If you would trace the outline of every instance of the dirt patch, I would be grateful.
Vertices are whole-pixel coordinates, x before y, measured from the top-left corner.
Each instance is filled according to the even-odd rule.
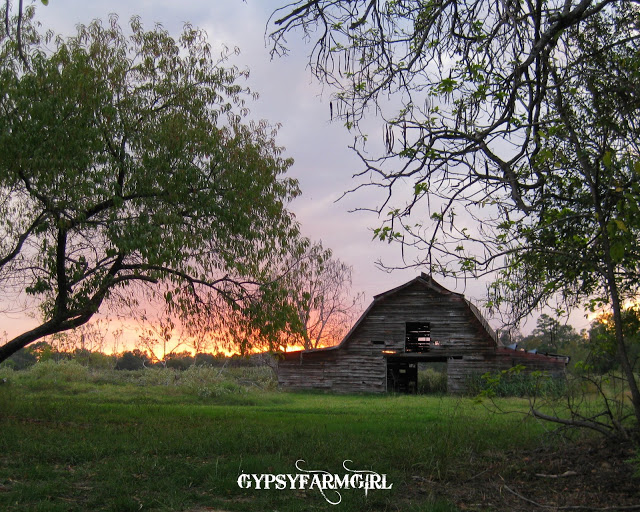
[[[468,467],[456,470],[456,474],[437,481],[416,476],[411,487],[412,494],[426,494],[452,502],[462,510],[487,511],[574,510],[604,511],[625,510],[640,510],[640,478],[633,476],[636,468],[627,461],[636,455],[632,444],[615,444],[598,441],[591,441],[533,450],[482,454],[472,465],[478,472],[472,475]]]

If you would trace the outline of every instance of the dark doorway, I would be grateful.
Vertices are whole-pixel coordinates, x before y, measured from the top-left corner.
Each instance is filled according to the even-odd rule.
[[[418,363],[402,362],[397,362],[387,361],[387,391],[402,393],[417,393],[418,377]]]

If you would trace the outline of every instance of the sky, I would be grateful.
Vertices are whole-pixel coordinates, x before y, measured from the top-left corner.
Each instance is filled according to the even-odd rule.
[[[402,264],[400,247],[372,240],[372,231],[380,221],[374,213],[349,212],[355,208],[376,206],[382,198],[368,189],[337,200],[356,184],[351,175],[361,170],[359,159],[348,147],[354,138],[341,123],[330,121],[329,103],[331,90],[324,88],[310,75],[307,57],[312,47],[295,33],[288,37],[290,52],[288,56],[271,58],[267,38],[267,22],[273,10],[285,4],[284,0],[126,0],[51,0],[46,8],[37,0],[36,18],[45,28],[60,34],[72,35],[76,24],[87,23],[96,18],[106,19],[110,13],[117,13],[123,26],[132,15],[139,15],[145,27],[151,28],[155,22],[161,23],[172,35],[178,36],[185,21],[205,30],[214,49],[239,47],[240,53],[228,63],[251,70],[247,85],[261,96],[249,106],[252,119],[263,119],[282,125],[277,138],[278,143],[286,148],[285,154],[295,160],[289,174],[299,180],[302,196],[292,203],[291,208],[301,225],[304,234],[332,249],[335,257],[353,267],[353,293],[363,292],[365,296],[363,307],[367,306],[374,296],[406,282],[420,273],[419,269],[400,270],[388,273],[376,267],[376,261],[381,260],[391,266]],[[474,302],[482,300],[488,283],[482,280],[461,282],[434,276],[436,280],[451,290],[463,293]],[[373,118],[368,121],[370,151],[375,152],[377,146],[382,147],[382,120]],[[572,316],[572,324],[579,328],[586,327],[582,313]],[[530,330],[536,322],[528,322],[523,330]]]

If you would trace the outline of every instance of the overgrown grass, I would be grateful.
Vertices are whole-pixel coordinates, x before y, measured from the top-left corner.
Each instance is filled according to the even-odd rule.
[[[217,510],[240,511],[376,510],[451,511],[456,507],[428,493],[414,491],[416,480],[453,479],[463,481],[479,472],[483,453],[539,444],[544,432],[539,424],[516,415],[493,415],[472,400],[452,397],[300,394],[277,392],[269,368],[195,369],[181,373],[168,370],[146,370],[138,372],[92,372],[72,363],[46,364],[24,372],[1,371],[0,397],[0,509],[10,511],[126,511],[130,510],[189,511]],[[305,469],[344,474],[343,460],[349,468],[386,474],[392,490],[343,490],[341,504],[335,507],[326,502],[319,491],[239,489],[237,479],[241,473],[295,474],[297,459]],[[523,408],[527,405],[510,399],[510,408]]]
[[[429,368],[428,369],[419,371],[418,376],[418,393],[422,394],[431,393],[447,393],[447,375],[446,371],[439,371]]]
[[[535,375],[523,373],[505,374],[503,375],[497,374],[477,374],[470,376],[466,384],[470,394],[478,394],[484,391],[490,390],[492,396],[505,397],[531,397],[558,398],[564,396],[568,391],[566,379],[540,375]]]

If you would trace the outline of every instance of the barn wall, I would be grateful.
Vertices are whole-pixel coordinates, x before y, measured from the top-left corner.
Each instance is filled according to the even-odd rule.
[[[326,390],[333,389],[333,369],[337,360],[337,351],[328,351],[323,353],[297,353],[295,358],[290,358],[279,362],[278,367],[278,382],[279,386],[291,389],[322,389]]]
[[[278,382],[279,386],[291,389],[321,389],[330,390],[333,386],[333,382],[330,375],[325,375],[326,361],[305,361],[305,363],[293,361],[281,361],[278,366]]]

